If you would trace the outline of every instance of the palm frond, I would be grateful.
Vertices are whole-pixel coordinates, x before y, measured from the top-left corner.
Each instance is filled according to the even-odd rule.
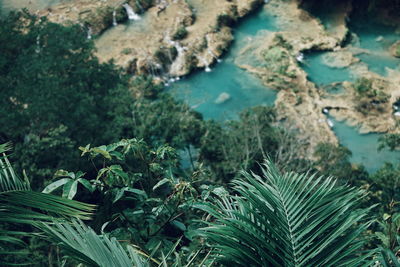
[[[369,253],[362,252],[366,241],[360,236],[362,232],[366,230],[370,222],[365,220],[369,209],[358,209],[359,200],[364,196],[364,192],[350,187],[337,185],[335,179],[306,174],[287,173],[282,176],[277,169],[271,162],[267,161],[262,168],[263,178],[257,175],[244,172],[243,179],[238,179],[233,182],[233,187],[238,195],[222,197],[213,203],[199,203],[198,207],[214,217],[214,221],[208,223],[208,227],[202,229],[200,233],[210,241],[220,252],[219,256],[223,260],[240,264],[253,266],[359,266],[368,262]]]
[[[67,199],[57,196],[31,191],[11,191],[9,192],[0,193],[0,222],[26,223],[30,223],[36,220],[47,221],[53,221],[55,217],[65,217],[80,218],[85,220],[90,219],[95,209],[95,205],[88,204]]]
[[[137,254],[135,250],[132,247],[128,246],[129,253],[125,251],[115,238],[110,238],[106,235],[98,235],[90,228],[80,221],[73,221],[72,224],[55,222],[54,224],[43,223],[38,226],[44,231],[51,240],[57,243],[63,251],[65,255],[89,266],[119,267],[134,266],[140,267],[149,266],[147,260]]]
[[[381,265],[381,266],[386,267],[400,267],[400,260],[391,250],[383,248],[380,248],[380,254],[378,258]]]
[[[19,237],[28,235],[29,233],[18,231],[9,230],[6,226],[9,224],[20,224],[22,223],[32,225],[39,221],[49,222],[53,221],[55,217],[71,218],[90,219],[95,209],[94,205],[87,204],[71,200],[48,194],[31,191],[28,181],[21,180],[15,173],[13,167],[4,153],[0,160],[0,244],[6,244],[25,245]],[[0,246],[0,255],[11,253],[5,247],[2,250]],[[0,151],[5,151],[9,149],[9,145],[0,145]],[[0,266],[5,264],[0,260]]]
[[[6,152],[11,150],[12,148],[12,143],[10,142],[6,142],[8,143],[0,144],[0,154],[2,154]]]
[[[0,159],[0,193],[2,192],[16,190],[30,190],[30,188],[29,183],[23,181],[15,174],[14,170],[9,161],[4,153],[3,154],[3,155]],[[0,153],[2,149],[5,152],[7,148],[7,144],[3,144],[0,148]]]

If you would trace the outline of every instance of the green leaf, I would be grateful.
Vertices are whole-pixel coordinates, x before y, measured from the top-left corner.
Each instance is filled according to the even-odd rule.
[[[86,155],[85,154],[90,152],[90,144],[89,144],[84,147],[80,146],[79,149],[80,150],[82,151],[81,157],[82,156]]]
[[[360,199],[366,195],[364,191],[337,184],[332,178],[318,177],[314,175],[290,173],[281,174],[271,162],[267,161],[261,170],[262,176],[243,172],[243,177],[234,180],[232,190],[236,195],[228,195],[223,193],[213,202],[196,203],[195,207],[206,212],[213,218],[207,222],[208,226],[200,230],[199,235],[207,239],[206,241],[211,244],[220,259],[232,264],[243,266],[360,266],[372,264],[371,257],[372,252],[363,250],[367,242],[362,234],[368,227],[371,222],[366,219],[369,209],[359,209]]]
[[[171,224],[177,228],[182,231],[186,231],[187,228],[186,227],[183,223],[177,220],[173,220],[172,222],[171,220]]]
[[[146,198],[147,198],[147,195],[145,191],[133,188],[128,187],[124,189],[126,192],[130,192],[135,194],[140,195]]]
[[[45,189],[41,192],[46,193],[50,193],[57,189],[58,188],[64,185],[70,181],[72,180],[69,178],[64,178],[59,180],[58,180],[52,183],[45,187]]]
[[[153,190],[154,190],[165,184],[170,182],[171,181],[167,178],[164,178],[158,182],[153,188]]]
[[[115,197],[112,203],[114,204],[115,203],[122,198],[125,192],[125,190],[123,189],[119,189],[117,192]]]
[[[391,215],[386,213],[384,213],[383,218],[384,221],[386,221],[391,218]]]
[[[58,244],[63,253],[83,264],[90,266],[111,267],[123,267],[132,266],[134,261],[137,267],[147,267],[151,266],[145,262],[147,261],[133,251],[128,254],[124,248],[119,244],[115,238],[110,238],[106,235],[98,235],[90,228],[80,221],[73,221],[72,224],[66,223],[40,224],[39,226],[47,235],[50,239]]]
[[[83,185],[86,189],[92,193],[92,191],[93,193],[95,189],[89,181],[83,178],[80,178],[76,180],[78,181],[78,182]]]
[[[106,146],[102,146],[98,147],[92,148],[92,151],[95,153],[97,153],[101,155],[105,158],[111,160],[111,156],[107,150],[106,152]]]
[[[74,199],[72,198],[76,195],[78,182],[77,180],[71,180],[65,184],[63,188],[63,192],[62,196],[67,198],[70,199]]]

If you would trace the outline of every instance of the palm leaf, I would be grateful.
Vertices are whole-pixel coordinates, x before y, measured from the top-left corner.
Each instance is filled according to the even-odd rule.
[[[189,258],[187,263],[184,263],[176,251],[180,241],[179,239],[166,255],[161,252],[162,256],[160,262],[153,258],[154,254],[158,251],[161,243],[148,255],[135,247],[127,244],[126,251],[115,238],[109,238],[106,234],[100,235],[96,234],[91,228],[86,226],[81,220],[75,220],[71,223],[61,223],[57,222],[51,223],[40,223],[37,227],[44,231],[47,237],[52,241],[58,244],[64,255],[88,266],[105,267],[113,266],[114,267],[125,267],[129,266],[142,267],[146,267],[153,266],[149,263],[153,262],[155,266],[171,266],[178,267],[201,266],[206,266],[206,262],[209,256],[209,253],[203,258],[200,265],[196,265],[195,260],[199,257],[200,251],[194,251]],[[167,264],[167,259],[175,253],[175,257],[172,264]],[[212,260],[207,266],[211,266]]]
[[[359,266],[368,262],[369,253],[363,252],[365,241],[360,235],[368,228],[369,222],[365,220],[369,209],[358,209],[359,201],[364,195],[363,191],[345,186],[336,185],[336,181],[331,178],[319,177],[307,174],[288,173],[281,175],[277,169],[271,162],[267,161],[262,168],[263,177],[253,174],[243,172],[243,179],[233,181],[233,189],[237,192],[237,196],[226,196],[220,198],[213,203],[203,203],[196,206],[214,217],[214,221],[208,223],[208,227],[203,228],[199,233],[210,241],[214,247],[220,250],[219,257],[224,261],[253,266]]]
[[[55,217],[89,219],[96,206],[66,199],[60,197],[32,191],[26,178],[24,181],[17,176],[14,171],[4,152],[10,149],[9,144],[0,145],[0,153],[4,153],[0,160],[0,244],[7,244],[22,245],[24,244],[20,237],[30,234],[25,232],[6,229],[7,224],[20,224],[22,223],[31,225],[38,221],[53,221]],[[6,246],[0,246],[0,255],[10,254]],[[7,264],[0,260],[0,265],[8,266],[10,263]]]
[[[60,223],[56,222],[53,224],[43,223],[38,226],[40,228],[45,232],[50,239],[58,244],[63,251],[65,255],[89,266],[119,267],[134,266],[140,267],[149,265],[146,259],[138,255],[132,247],[128,246],[129,253],[119,244],[115,238],[110,238],[106,235],[98,235],[90,228],[80,221],[73,221],[71,224],[67,223]]]

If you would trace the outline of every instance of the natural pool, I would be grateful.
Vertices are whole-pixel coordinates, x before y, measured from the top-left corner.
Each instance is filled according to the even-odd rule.
[[[354,43],[355,46],[365,50],[365,53],[361,53],[355,56],[361,59],[361,61],[367,64],[370,70],[382,76],[387,76],[386,68],[396,69],[400,67],[400,59],[390,55],[389,49],[392,44],[398,40],[400,40],[400,34],[396,32],[395,28],[393,27],[383,25],[376,22],[372,19],[365,16],[354,17],[349,24],[350,30],[356,34],[356,39]]]
[[[239,68],[235,63],[245,45],[259,34],[269,34],[263,30],[273,31],[278,29],[275,23],[275,18],[268,13],[265,7],[256,13],[245,19],[234,29],[234,42],[229,51],[223,58],[221,62],[211,66],[212,72],[198,71],[175,83],[171,87],[170,92],[178,98],[185,101],[196,110],[202,113],[206,119],[215,119],[220,120],[236,118],[239,112],[246,108],[258,105],[273,105],[277,93],[273,90],[265,87],[258,78]],[[218,98],[221,94],[229,95],[229,99],[222,103],[216,103]]]
[[[388,162],[396,164],[400,162],[400,152],[392,152],[385,149],[381,151],[378,151],[378,140],[381,135],[373,133],[367,134],[359,134],[357,129],[348,125],[343,122],[334,121],[335,125],[333,129],[339,140],[340,140],[341,144],[349,148],[352,153],[351,162],[359,164],[363,164],[368,172],[372,173],[378,170],[382,166],[384,162]]]
[[[399,68],[400,63],[400,59],[394,57],[389,54],[389,48],[395,41],[400,39],[400,35],[396,34],[394,28],[388,27],[372,22],[365,17],[355,18],[349,25],[350,29],[356,34],[355,39],[350,45],[363,52],[355,55],[361,60],[361,64],[367,64],[369,70],[383,76],[386,76],[386,68]],[[378,140],[381,134],[360,134],[357,128],[349,126],[343,122],[339,122],[335,121],[331,118],[334,122],[333,130],[341,143],[350,149],[352,153],[351,161],[355,163],[363,163],[369,172],[373,172],[380,168],[384,162],[389,162],[397,164],[400,162],[400,152],[391,152],[386,149],[378,152]],[[327,52],[314,52],[306,55],[306,60],[302,67],[307,72],[309,80],[313,82],[322,89],[331,88],[327,85],[345,81],[354,81],[357,77],[350,69],[345,67],[341,68],[332,67],[328,66],[324,60]],[[339,89],[335,92],[329,93],[342,93],[340,86],[332,86]]]
[[[241,56],[240,52],[248,41],[251,41],[261,34],[269,34],[262,30],[277,31],[274,17],[267,13],[267,5],[263,10],[244,20],[235,30],[235,41],[228,54],[223,58],[223,62],[213,66],[213,72],[197,72],[185,79],[173,84],[171,91],[179,98],[184,100],[208,119],[234,119],[238,112],[248,107],[263,104],[273,104],[275,97],[275,92],[263,86],[258,79],[235,65],[235,61]],[[363,163],[369,172],[374,172],[382,166],[384,162],[400,163],[400,153],[386,150],[378,151],[378,140],[381,134],[360,134],[356,128],[349,126],[343,122],[334,122],[333,130],[342,144],[349,148],[352,153],[351,162],[356,163]],[[318,86],[327,88],[332,82],[337,84],[330,89],[334,93],[341,93],[340,81],[354,81],[357,77],[347,68],[329,67],[323,59],[325,52],[315,52],[307,55],[303,67],[308,74],[310,80]],[[374,33],[357,31],[360,39],[360,47],[373,51],[382,44],[376,42]],[[365,54],[365,63],[369,64],[370,69],[385,69],[382,67],[394,67],[388,63],[397,61],[391,57],[389,61],[385,59],[375,64],[373,54]],[[215,101],[219,95],[225,92],[233,98],[224,103],[216,105]],[[359,56],[363,61],[363,55]]]
[[[305,61],[301,65],[308,75],[308,79],[314,83],[318,86],[325,86],[329,84],[346,81],[353,81],[355,77],[348,68],[331,67],[326,64],[324,60],[324,56],[326,55],[326,52],[312,52],[305,55]]]
[[[211,66],[212,72],[198,71],[171,85],[170,91],[178,98],[182,99],[195,109],[203,114],[206,119],[215,119],[220,120],[236,118],[238,113],[245,108],[258,105],[272,105],[276,97],[276,92],[263,86],[258,78],[239,68],[235,63],[239,58],[243,58],[242,49],[261,35],[266,34],[270,31],[278,31],[274,16],[268,13],[268,4],[264,8],[242,20],[234,30],[235,41],[220,63]],[[370,70],[382,75],[386,75],[386,68],[399,68],[400,60],[392,57],[388,53],[389,46],[400,37],[392,28],[354,19],[349,25],[351,29],[357,36],[352,45],[358,48],[365,49],[363,53],[357,54],[361,61],[367,64]],[[359,134],[356,128],[349,126],[342,122],[335,122],[333,129],[342,144],[349,148],[353,154],[352,159],[353,163],[363,163],[369,172],[374,172],[386,161],[396,163],[400,161],[400,153],[385,151],[377,152],[379,134],[371,134],[363,135]],[[307,54],[303,67],[307,72],[310,80],[321,87],[337,82],[352,81],[356,78],[347,68],[333,68],[323,63],[324,52]],[[116,45],[112,42],[120,42],[122,34],[143,34],[148,25],[145,14],[141,20],[120,25],[107,32],[102,37],[106,45],[100,46],[107,49]],[[4,12],[25,7],[32,11],[50,6],[67,0],[0,0],[0,4]],[[216,101],[223,92],[231,97],[223,103],[217,104]],[[333,22],[329,16],[327,20],[322,20],[328,31]],[[336,93],[340,93],[340,86],[336,86]],[[247,60],[251,60],[251,54],[246,54]]]

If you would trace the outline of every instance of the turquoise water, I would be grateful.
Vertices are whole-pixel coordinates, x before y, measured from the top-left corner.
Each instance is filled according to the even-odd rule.
[[[325,52],[311,52],[305,54],[305,60],[302,65],[303,69],[307,72],[309,80],[313,82],[319,86],[323,86],[334,83],[338,82],[349,81],[353,81],[355,77],[353,76],[348,68],[337,68],[331,67],[325,64],[323,60],[323,55],[324,57]]]
[[[262,85],[262,83],[258,78],[239,68],[235,63],[235,59],[239,57],[241,49],[253,38],[260,34],[266,34],[263,30],[273,31],[277,29],[274,18],[267,13],[266,9],[263,9],[258,12],[245,19],[235,28],[234,35],[235,40],[229,52],[223,57],[221,62],[211,66],[212,72],[199,71],[178,82],[174,83],[171,87],[170,92],[178,98],[183,100],[195,109],[203,114],[204,118],[220,120],[231,119],[237,118],[239,112],[249,107],[260,105],[273,105],[276,98],[276,92]],[[215,101],[221,93],[227,93],[231,97],[226,102],[218,104]]]
[[[385,76],[387,67],[393,69],[399,68],[400,64],[400,59],[390,55],[389,50],[390,46],[395,42],[400,39],[400,35],[395,33],[395,28],[386,26],[376,23],[369,19],[364,17],[365,18],[355,19],[350,23],[349,28],[359,37],[359,42],[358,46],[369,51],[356,56],[361,59],[361,61],[366,63],[370,70],[380,75]]]
[[[363,62],[367,64],[370,70],[383,76],[386,75],[386,68],[399,68],[400,60],[393,57],[389,54],[389,48],[395,41],[400,39],[400,36],[395,33],[393,28],[387,27],[368,21],[358,19],[350,24],[350,29],[356,33],[359,40],[353,45],[360,48],[365,49],[367,53],[363,53],[356,56]],[[363,164],[369,172],[373,172],[380,168],[384,162],[400,163],[400,153],[386,150],[378,152],[378,140],[381,134],[359,134],[358,129],[347,125],[343,122],[335,122],[334,131],[340,142],[352,151],[351,161],[354,163]],[[323,57],[326,52],[313,52],[305,55],[305,63],[301,65],[308,75],[308,79],[313,82],[318,86],[332,93],[339,93],[344,92],[339,83],[333,86],[331,84],[346,81],[354,81],[357,77],[354,76],[348,68],[336,68],[330,67],[324,64]]]
[[[367,134],[359,134],[358,130],[354,127],[349,126],[343,122],[334,121],[335,125],[333,129],[335,133],[340,140],[341,144],[349,148],[352,153],[351,162],[359,164],[363,164],[368,172],[372,173],[378,170],[382,166],[384,162],[390,162],[396,164],[400,163],[400,152],[393,152],[386,150],[378,152],[378,139],[382,135],[373,133]]]

